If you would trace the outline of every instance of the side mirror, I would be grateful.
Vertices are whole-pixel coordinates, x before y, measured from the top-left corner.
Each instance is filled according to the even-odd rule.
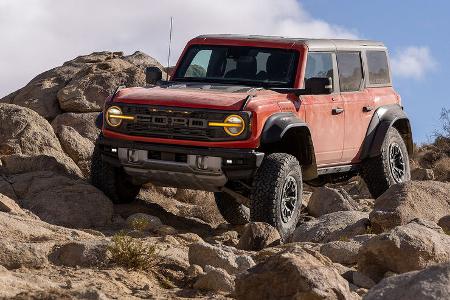
[[[146,77],[146,83],[151,85],[155,85],[160,81],[162,80],[162,72],[159,68],[155,67],[151,66],[153,67],[146,67],[145,71]]]
[[[332,78],[318,78],[314,77],[306,80],[305,85],[306,94],[320,95],[321,94],[330,94],[333,90]]]

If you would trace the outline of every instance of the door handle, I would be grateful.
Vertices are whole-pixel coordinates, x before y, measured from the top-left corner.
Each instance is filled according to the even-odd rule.
[[[373,110],[373,107],[371,106],[364,106],[363,108],[363,112],[369,112]]]
[[[344,111],[344,109],[339,107],[335,108],[333,108],[332,111],[333,115],[337,115],[343,113]]]

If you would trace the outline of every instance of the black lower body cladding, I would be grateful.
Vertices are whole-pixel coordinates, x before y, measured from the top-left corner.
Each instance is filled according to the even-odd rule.
[[[218,148],[188,147],[175,145],[153,144],[138,142],[132,142],[114,139],[103,138],[97,142],[101,151],[103,160],[118,167],[123,167],[126,173],[132,176],[137,183],[151,182],[157,185],[213,191],[218,191],[229,181],[251,179],[263,160],[264,154],[250,149],[232,149]]]

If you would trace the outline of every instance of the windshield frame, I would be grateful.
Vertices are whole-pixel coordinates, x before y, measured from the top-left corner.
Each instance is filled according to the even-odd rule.
[[[297,84],[298,74],[301,66],[302,52],[297,49],[293,48],[252,45],[217,44],[206,44],[200,43],[198,44],[190,44],[185,50],[177,65],[177,67],[171,79],[172,82],[183,82],[201,83],[214,84],[237,85],[253,87],[260,87],[269,89],[272,88],[293,88]],[[188,63],[190,52],[192,48],[210,49],[219,48],[225,48],[223,47],[244,48],[249,48],[257,50],[270,50],[281,51],[294,54],[293,61],[292,73],[290,74],[290,78],[288,82],[282,81],[277,82],[273,81],[265,82],[260,80],[242,79],[232,78],[228,79],[222,78],[188,77],[180,77],[179,74],[183,69],[187,63],[191,64],[195,56]]]

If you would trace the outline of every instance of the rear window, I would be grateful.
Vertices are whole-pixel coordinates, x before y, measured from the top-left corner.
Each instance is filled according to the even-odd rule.
[[[338,52],[337,57],[340,83],[340,87],[342,92],[346,92],[359,91],[363,80],[362,67],[360,52]]]
[[[381,85],[390,83],[390,79],[389,70],[386,52],[384,51],[368,51],[366,52],[369,74],[369,80],[370,84]]]

